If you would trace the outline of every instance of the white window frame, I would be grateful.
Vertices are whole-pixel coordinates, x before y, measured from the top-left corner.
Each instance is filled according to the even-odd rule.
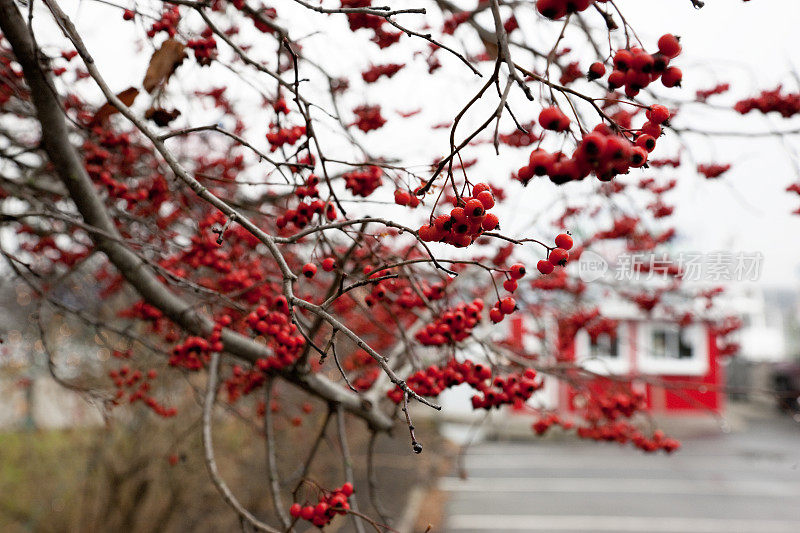
[[[681,328],[678,324],[669,322],[649,322],[639,324],[639,339],[637,343],[637,369],[645,374],[651,374],[685,376],[701,376],[706,374],[709,370],[707,331],[703,324],[694,324]],[[692,351],[691,357],[681,359],[654,357],[653,334],[659,330],[666,330],[680,333],[683,329],[684,341],[691,345]],[[673,349],[678,350],[677,342]]]
[[[619,321],[617,328],[617,345],[618,357],[611,357],[591,354],[591,341],[588,332],[584,329],[579,330],[575,338],[575,359],[577,364],[588,371],[604,375],[628,374],[631,370],[630,335],[630,329],[627,322]]]

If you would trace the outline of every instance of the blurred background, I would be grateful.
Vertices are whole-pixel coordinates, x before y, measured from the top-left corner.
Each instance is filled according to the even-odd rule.
[[[800,343],[800,301],[797,288],[752,287],[732,291],[716,304],[745,324],[733,337],[741,349],[731,357],[703,348],[706,331],[674,341],[672,325],[634,316],[620,319],[619,342],[599,346],[577,337],[576,353],[586,350],[607,362],[609,375],[638,363],[643,376],[639,384],[647,398],[650,423],[682,441],[682,448],[672,455],[654,455],[614,444],[581,441],[555,429],[541,439],[530,432],[531,417],[511,410],[476,415],[467,407],[469,391],[455,388],[443,395],[444,411],[430,417],[420,409],[416,426],[426,442],[422,456],[410,455],[405,434],[380,438],[376,461],[381,497],[400,531],[483,531],[792,532],[800,528],[800,510],[795,504],[800,493]],[[0,527],[5,531],[217,531],[239,527],[207,477],[199,437],[196,375],[186,378],[185,386],[161,392],[186,414],[174,421],[158,419],[145,409],[115,409],[112,420],[104,420],[101,399],[65,388],[51,376],[40,340],[32,341],[34,304],[25,286],[3,283],[0,307],[22,311],[2,314],[3,337],[0,382]],[[248,507],[268,516],[272,506],[262,487],[266,476],[263,444],[245,418],[233,418],[220,425],[216,439],[222,470]],[[280,392],[288,410],[275,407],[279,460],[288,484],[295,483],[305,452],[325,417],[323,404],[292,410],[291,390]],[[98,350],[97,336],[75,321],[52,319],[45,328],[48,348],[79,360],[82,353]],[[564,385],[552,382],[535,399],[551,407],[570,410],[577,400]],[[356,479],[365,479],[366,430],[351,421]],[[336,484],[341,470],[336,443],[325,440],[326,449],[316,466]],[[529,345],[522,322],[509,324],[509,337]],[[645,343],[673,366],[645,366],[650,358]],[[103,361],[116,357],[108,350],[95,360],[97,376],[103,372]],[[335,520],[328,529],[347,531],[350,523]],[[91,310],[96,298],[71,303]],[[60,365],[61,378],[69,381],[68,363]],[[248,398],[242,408],[257,407],[258,399]],[[635,328],[638,342],[627,343]]]

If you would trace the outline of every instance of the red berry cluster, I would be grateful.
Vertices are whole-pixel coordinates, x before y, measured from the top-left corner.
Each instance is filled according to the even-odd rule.
[[[465,22],[470,19],[473,14],[469,11],[461,11],[463,12],[456,13],[446,19],[445,20],[442,29],[442,34],[452,35],[459,26]]]
[[[560,84],[565,86],[570,84],[584,75],[580,67],[579,61],[573,61],[568,64],[563,68],[559,81]]]
[[[267,140],[271,146],[270,151],[273,152],[285,144],[294,145],[300,138],[306,134],[306,126],[294,126],[287,128],[281,128],[276,131],[273,131],[266,134]],[[274,128],[275,124],[271,124],[269,128]]]
[[[246,12],[244,13],[252,20],[254,27],[262,33],[271,34],[275,32],[275,27],[268,22],[273,21],[277,18],[277,10],[272,7],[260,7],[259,9]],[[235,7],[241,11],[245,10],[246,4],[245,0],[233,0],[232,3]]]
[[[152,39],[159,32],[164,31],[171,37],[175,36],[177,32],[176,28],[179,22],[181,17],[178,6],[173,6],[162,13],[160,18],[152,24],[151,28],[147,32],[147,36]],[[123,13],[123,17],[127,20],[126,13]]]
[[[538,390],[542,388],[543,382],[535,382],[536,372],[530,368],[525,370],[522,374],[511,374],[504,378],[498,376],[493,379],[491,385],[493,389],[488,387],[481,390],[481,394],[472,395],[471,401],[473,409],[485,409],[498,408],[504,405],[512,405],[520,407]]]
[[[260,388],[265,382],[266,378],[264,372],[258,369],[245,370],[240,365],[234,365],[232,369],[232,375],[225,380],[224,384],[228,397],[229,403],[235,403],[241,396],[246,395]]]
[[[440,346],[446,344],[454,344],[465,339],[471,334],[472,330],[480,321],[480,315],[484,305],[481,299],[477,298],[470,304],[462,302],[455,307],[444,312],[424,328],[417,332],[416,339],[425,346]]]
[[[276,226],[281,229],[285,227],[290,223],[301,229],[307,225],[316,214],[322,215],[324,212],[327,219],[331,221],[336,219],[337,215],[335,207],[332,203],[327,203],[319,199],[316,199],[309,203],[301,201],[295,209],[287,209],[285,213],[276,218]]]
[[[537,268],[541,274],[548,274],[552,273],[556,266],[565,266],[569,258],[569,251],[573,246],[573,238],[568,234],[559,234],[555,240],[556,247],[550,250],[547,259],[538,261]]]
[[[513,314],[517,309],[516,299],[509,296],[501,299],[496,302],[489,311],[489,318],[494,323],[500,323],[505,317],[507,315]]]
[[[199,370],[203,368],[209,359],[210,352],[219,352],[223,350],[223,344],[221,340],[221,331],[224,326],[230,325],[231,319],[227,316],[223,316],[221,320],[215,324],[212,332],[208,339],[200,337],[192,336],[188,337],[183,343],[178,345],[173,348],[169,361],[170,366],[180,367],[189,370]]]
[[[385,301],[392,287],[394,280],[389,279],[378,281],[372,284],[370,294],[367,295],[364,300],[366,305],[370,307],[381,301]],[[383,277],[392,273],[388,270],[373,271],[373,267],[368,265],[364,267],[363,272],[370,279],[374,279]]]
[[[196,61],[202,66],[208,66],[217,57],[217,43],[210,28],[206,28],[202,33],[202,38],[198,39],[192,39],[187,42],[187,47],[191,48],[194,52]]]
[[[363,13],[347,13],[348,22],[351,30],[355,31],[359,29],[370,29],[377,30],[382,26],[384,19],[376,16]],[[346,8],[363,8],[371,6],[371,0],[341,0],[341,7]]]
[[[294,193],[297,197],[301,199],[306,197],[317,198],[319,197],[319,189],[318,191],[319,178],[314,174],[310,174],[305,180],[304,185],[296,186]]]
[[[562,420],[556,413],[549,413],[546,415],[541,417],[535,422],[531,426],[534,432],[539,436],[544,435],[552,426],[560,425],[563,429],[568,430],[572,428],[573,426],[572,422]]]
[[[697,169],[698,173],[703,174],[707,179],[711,179],[716,178],[726,172],[731,168],[731,164],[715,164],[698,164]]]
[[[676,157],[674,158],[665,158],[659,159],[649,160],[648,165],[655,168],[662,168],[666,167],[677,168],[681,165],[680,157]]]
[[[383,170],[377,166],[372,165],[363,170],[353,171],[343,175],[346,189],[350,190],[355,196],[367,197],[371,195],[382,183]]]
[[[680,442],[675,439],[665,437],[662,431],[656,430],[653,434],[652,438],[648,438],[632,425],[622,420],[611,423],[587,427],[580,427],[575,431],[578,437],[597,441],[616,442],[623,444],[630,443],[647,453],[651,453],[662,450],[669,454],[680,448]]]
[[[285,99],[281,96],[274,101],[272,105],[274,111],[279,114],[288,114],[290,110]]]
[[[541,140],[541,136],[533,132],[533,128],[535,123],[531,122],[522,126],[527,131],[522,131],[518,128],[515,128],[510,134],[499,134],[498,138],[500,142],[506,145],[514,147],[522,147],[529,146],[535,142]]]
[[[256,367],[262,371],[268,371],[274,369],[281,369],[292,364],[296,359],[305,344],[305,339],[298,331],[297,326],[291,322],[289,306],[284,295],[273,298],[270,305],[260,305],[246,317],[246,324],[258,334],[267,336],[271,338],[269,345],[273,353],[270,357],[257,360]]]
[[[561,18],[569,14],[584,11],[596,2],[605,2],[608,0],[538,0],[536,3],[536,8],[539,13],[548,18],[554,20]]]
[[[390,32],[384,31],[381,27],[375,31],[375,35],[371,39],[371,41],[377,44],[380,49],[386,48],[398,42],[404,33],[400,31],[394,32]]]
[[[347,500],[354,492],[354,488],[351,482],[347,482],[340,487],[330,492],[323,492],[315,506],[309,505],[302,506],[298,503],[294,503],[290,508],[289,513],[295,520],[302,519],[310,522],[315,526],[321,528],[329,524],[336,515],[343,515],[351,508]]]
[[[758,97],[741,100],[734,105],[734,109],[741,114],[745,114],[755,110],[765,114],[774,111],[780,113],[783,117],[788,118],[800,113],[800,93],[795,93],[781,94],[783,86],[779,86],[775,89],[770,91],[762,91]]]
[[[374,42],[382,49],[390,46],[398,42],[403,33],[401,32],[388,32],[383,29],[385,21],[384,17],[379,17],[363,13],[346,13],[351,30],[355,31],[359,29],[370,29],[374,31],[374,36],[370,39]],[[341,6],[345,8],[362,8],[371,6],[371,0],[341,0]]]
[[[382,76],[389,78],[393,77],[398,71],[404,68],[405,64],[386,64],[384,65],[376,65],[369,68],[361,74],[363,80],[367,83],[374,83]]]
[[[365,133],[380,128],[386,123],[386,119],[383,118],[381,114],[381,107],[378,105],[373,106],[363,105],[353,109],[353,112],[356,116],[356,121],[352,123]]]
[[[638,168],[646,165],[649,154],[656,146],[656,140],[661,133],[660,124],[669,119],[669,112],[663,106],[655,105],[648,110],[648,120],[641,128],[633,141],[625,136],[615,133],[605,124],[600,124],[582,138],[572,156],[568,157],[562,152],[551,153],[538,147],[530,154],[528,164],[518,170],[516,178],[525,185],[535,176],[548,176],[553,183],[560,184],[583,179],[593,173],[600,181],[609,181],[617,175],[628,173],[630,168]],[[558,108],[545,108],[540,116],[540,122],[544,128],[559,131],[567,130],[570,121]]]
[[[699,90],[696,91],[696,97],[697,101],[702,102],[706,102],[709,97],[714,95],[726,93],[730,88],[730,83],[721,83],[709,89]]]
[[[421,396],[435,397],[442,393],[445,389],[466,383],[480,393],[472,397],[473,409],[489,409],[507,404],[520,406],[531,397],[534,392],[542,387],[542,383],[535,381],[536,373],[533,369],[526,369],[520,373],[512,373],[504,378],[498,376],[492,379],[492,371],[487,365],[466,360],[461,363],[452,358],[443,368],[433,365],[410,376],[407,380],[408,387]],[[387,393],[388,399],[398,404],[403,401],[404,391],[397,387]]]
[[[173,407],[168,408],[162,405],[154,398],[148,394],[151,387],[151,381],[156,378],[157,373],[153,368],[144,374],[139,370],[131,370],[128,365],[124,365],[117,370],[113,369],[109,371],[109,376],[113,381],[117,389],[113,403],[114,405],[118,405],[125,397],[127,388],[128,400],[130,404],[141,401],[154,412],[160,416],[165,417],[171,417],[177,415],[177,409]]]
[[[598,410],[603,417],[609,420],[615,420],[621,417],[629,418],[637,411],[645,408],[645,399],[644,395],[638,392],[624,393],[620,392],[612,395],[601,394],[593,400],[592,408]]]
[[[668,88],[680,86],[682,79],[682,72],[679,68],[669,65],[670,61],[680,54],[681,48],[678,37],[671,34],[666,34],[658,39],[658,52],[651,54],[638,47],[617,50],[613,59],[614,69],[608,77],[608,84],[610,91],[623,87],[627,96],[633,98],[643,89],[660,78],[663,85]]]
[[[422,307],[426,305],[423,299],[419,296],[415,290],[410,287],[405,287],[400,290],[399,294],[394,303],[404,309],[411,309],[417,307]],[[443,283],[436,283],[429,286],[425,284],[420,288],[422,293],[426,300],[430,301],[441,300],[444,296],[444,289],[445,287]]]
[[[397,189],[394,193],[394,199],[396,204],[403,206],[407,206],[411,208],[415,208],[420,205],[421,201],[418,196],[409,191],[401,189]]]
[[[518,281],[524,277],[526,273],[526,269],[524,265],[519,263],[511,266],[507,273],[508,277],[503,283],[504,289],[512,293],[516,291],[518,287]]]
[[[421,226],[418,231],[420,239],[427,242],[443,242],[458,247],[467,247],[485,231],[491,231],[498,227],[499,222],[497,216],[487,212],[496,202],[488,184],[478,183],[473,188],[471,197],[462,197],[454,201],[455,206],[449,214],[440,215],[434,219],[433,223]]]

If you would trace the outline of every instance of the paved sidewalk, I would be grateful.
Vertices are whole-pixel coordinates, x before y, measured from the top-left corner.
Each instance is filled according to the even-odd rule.
[[[751,412],[732,432],[688,430],[681,450],[674,455],[646,455],[632,448],[613,444],[573,441],[489,442],[473,446],[465,460],[469,480],[448,477],[441,480],[440,488],[448,493],[446,531],[456,533],[541,531],[576,533],[604,532],[639,533],[800,533],[800,424],[788,417],[780,417],[770,413],[753,416]]]

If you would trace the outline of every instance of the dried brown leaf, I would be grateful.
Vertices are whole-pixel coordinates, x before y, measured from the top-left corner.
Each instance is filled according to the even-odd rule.
[[[97,110],[92,120],[90,125],[94,126],[102,124],[106,122],[110,116],[118,112],[118,109],[108,102],[107,102]],[[131,87],[115,95],[127,106],[131,106],[135,100],[139,93],[139,89]]]
[[[143,87],[148,93],[152,93],[156,88],[165,84],[176,69],[183,61],[187,56],[185,52],[185,46],[177,40],[170,38],[165,41],[158,50],[153,53],[143,81]]]

